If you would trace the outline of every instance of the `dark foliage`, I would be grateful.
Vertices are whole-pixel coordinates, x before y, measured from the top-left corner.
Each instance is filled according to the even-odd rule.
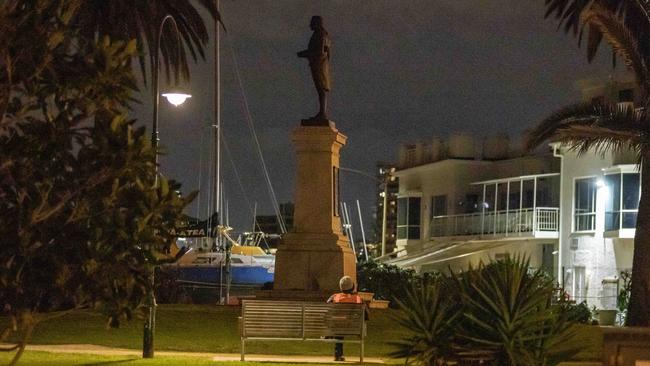
[[[413,283],[418,282],[423,279],[428,279],[436,276],[436,274],[428,273],[420,275],[410,269],[404,269],[393,265],[380,263],[373,261],[360,262],[357,266],[357,273],[358,291],[374,292],[374,298],[386,300],[401,299],[406,297],[409,288]],[[390,306],[395,307],[396,303],[392,300]]]
[[[410,336],[397,344],[394,356],[407,357],[407,362],[426,365],[470,364],[481,362],[485,365],[511,366],[555,365],[578,351],[578,345],[572,342],[573,334],[570,327],[575,323],[564,307],[555,305],[555,291],[552,281],[541,271],[529,272],[528,260],[518,258],[508,259],[473,268],[452,277],[439,277],[411,285],[404,298],[396,300],[402,311],[398,316],[399,323],[410,331]]]

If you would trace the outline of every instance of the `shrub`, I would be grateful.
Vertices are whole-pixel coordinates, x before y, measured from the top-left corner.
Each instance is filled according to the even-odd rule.
[[[359,291],[373,292],[376,299],[390,300],[405,298],[411,285],[424,279],[428,279],[438,276],[434,273],[417,274],[413,269],[404,269],[393,265],[380,263],[373,261],[367,261],[358,264],[357,269],[357,279]],[[391,306],[395,307],[396,301],[391,301]]]
[[[406,296],[402,299],[396,297],[395,301],[403,311],[394,317],[397,323],[411,331],[410,335],[407,339],[392,343],[396,350],[390,354],[394,358],[405,358],[407,364],[413,362],[425,365],[444,365],[446,361],[454,358],[452,350],[455,329],[458,325],[461,314],[457,309],[458,304],[452,296],[446,296],[445,288],[447,284],[440,278],[413,283],[406,289]]]
[[[631,278],[632,274],[631,271],[621,271],[620,274],[623,284],[619,291],[617,298],[617,306],[621,319],[621,323],[625,325],[627,318],[627,312],[629,304],[631,291]]]
[[[401,325],[409,330],[412,335],[397,344],[396,356],[409,357],[406,361],[429,365],[445,365],[450,362],[466,363],[470,360],[482,360],[484,365],[554,365],[578,351],[577,345],[572,343],[573,333],[570,328],[575,323],[566,309],[554,303],[555,292],[552,280],[539,271],[529,272],[529,261],[523,258],[508,259],[481,265],[450,277],[441,277],[424,286],[429,289],[419,289],[411,286],[403,301],[397,301],[403,312],[397,316]],[[430,338],[433,333],[446,335],[444,340]]]

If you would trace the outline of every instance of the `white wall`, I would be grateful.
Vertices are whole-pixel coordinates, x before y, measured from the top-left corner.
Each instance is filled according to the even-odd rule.
[[[574,266],[585,266],[587,290],[586,295],[589,306],[603,307],[608,300],[602,299],[602,279],[618,277],[620,271],[631,268],[632,239],[616,239],[604,237],[605,201],[609,192],[607,187],[598,188],[596,199],[596,230],[591,233],[578,233],[573,231],[573,218],[575,186],[575,178],[593,176],[603,179],[603,169],[613,166],[614,160],[611,154],[602,155],[591,152],[578,156],[575,152],[562,149],[564,157],[564,164],[562,171],[563,198],[561,202],[560,217],[562,227],[560,241],[561,260],[564,271],[564,282],[569,293],[573,295],[574,285],[573,280]]]

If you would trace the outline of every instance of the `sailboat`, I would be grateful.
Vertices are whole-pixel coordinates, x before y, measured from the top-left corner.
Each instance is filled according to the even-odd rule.
[[[179,235],[176,249],[180,250],[183,246],[192,248],[175,263],[168,266],[177,270],[177,282],[183,285],[209,287],[218,287],[221,291],[226,288],[225,298],[220,296],[227,304],[231,286],[236,289],[261,287],[265,284],[274,281],[275,256],[263,250],[259,244],[264,234],[256,232],[243,235],[237,240],[233,240],[229,233],[232,229],[223,222],[223,188],[221,178],[221,152],[222,136],[220,76],[220,29],[215,21],[215,47],[214,51],[215,63],[215,112],[213,125],[214,138],[212,155],[217,159],[215,169],[211,169],[211,179],[213,190],[209,189],[208,210],[216,212],[206,220],[204,234],[193,238],[190,234]],[[237,64],[235,59],[236,72],[247,112],[246,119],[257,146],[260,160],[278,217],[283,233],[286,231],[278,207],[257,137],[248,108]]]
[[[191,250],[172,265],[178,272],[177,282],[186,285],[215,286],[227,283],[234,287],[244,288],[248,287],[255,288],[261,287],[267,283],[273,282],[275,269],[275,255],[266,253],[260,246],[250,245],[243,245],[239,242],[232,239],[228,233],[232,228],[219,226],[220,235],[228,240],[225,250],[207,251]]]

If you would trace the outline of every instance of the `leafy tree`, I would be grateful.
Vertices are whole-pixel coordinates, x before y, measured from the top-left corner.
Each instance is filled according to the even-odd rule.
[[[603,39],[611,46],[614,53],[634,75],[644,101],[642,110],[625,109],[596,102],[574,104],[561,109],[544,120],[529,134],[527,144],[531,149],[547,140],[559,141],[582,154],[588,151],[613,152],[632,149],[638,153],[638,160],[641,165],[642,188],[636,227],[634,246],[631,294],[626,325],[635,326],[650,326],[650,201],[650,128],[649,99],[650,83],[649,77],[650,47],[650,5],[647,1],[625,0],[546,0],[547,16],[553,15],[566,32],[572,32],[581,41],[586,36],[587,60],[592,61]]]
[[[130,318],[141,303],[150,285],[148,274],[150,268],[165,260],[164,252],[173,239],[168,233],[182,217],[182,211],[194,195],[183,198],[177,193],[180,185],[155,174],[155,153],[143,128],[136,128],[126,114],[136,83],[130,66],[137,49],[135,41],[112,41],[107,37],[89,41],[71,26],[82,2],[69,0],[42,0],[26,2],[7,1],[0,4],[0,117],[0,305],[11,321],[0,335],[0,341],[17,340],[16,345],[5,350],[18,350],[11,364],[17,363],[37,323],[71,309],[94,306],[108,314],[108,325],[117,326],[122,318]]]

